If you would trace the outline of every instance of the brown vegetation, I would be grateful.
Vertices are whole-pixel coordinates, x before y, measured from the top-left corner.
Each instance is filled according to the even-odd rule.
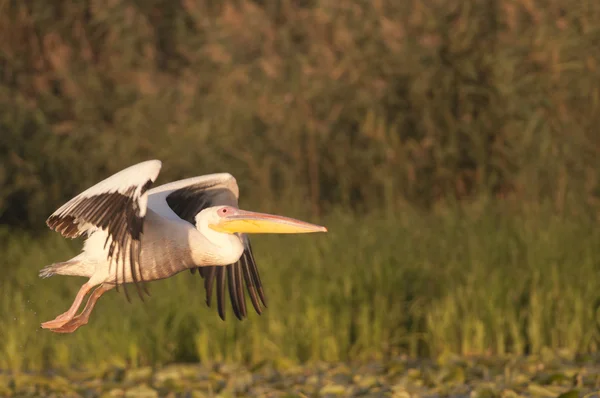
[[[600,30],[600,4],[594,1],[538,0],[395,1],[301,1],[197,0],[136,2],[131,0],[50,2],[32,0],[1,3],[0,24],[0,222],[16,226],[40,225],[52,210],[81,189],[130,164],[150,157],[165,160],[162,177],[174,178],[225,170],[237,175],[244,197],[255,204],[260,201],[297,202],[316,215],[336,204],[360,211],[372,205],[393,209],[407,203],[427,207],[442,200],[488,194],[527,202],[552,201],[559,212],[573,199],[579,207],[598,206],[600,158]]]

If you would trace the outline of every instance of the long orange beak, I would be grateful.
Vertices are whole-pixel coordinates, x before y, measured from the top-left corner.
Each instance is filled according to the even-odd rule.
[[[248,211],[239,210],[233,215],[223,217],[218,225],[211,225],[211,228],[219,232],[236,233],[264,233],[285,234],[304,233],[327,232],[327,228],[322,226],[317,225],[286,217]]]

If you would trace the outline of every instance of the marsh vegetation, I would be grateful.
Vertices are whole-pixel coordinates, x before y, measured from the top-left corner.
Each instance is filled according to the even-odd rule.
[[[593,1],[542,0],[436,1],[427,7],[420,1],[266,1],[232,0],[43,2],[5,2],[0,18],[0,246],[2,257],[0,308],[0,369],[25,370],[159,366],[170,362],[233,363],[250,367],[265,361],[280,366],[322,362],[389,361],[400,356],[436,359],[448,355],[538,355],[549,352],[592,355],[599,350],[598,308],[600,301],[598,209],[600,202],[600,3]],[[253,241],[269,304],[266,312],[239,323],[230,310],[225,323],[205,303],[201,279],[188,273],[148,285],[153,296],[143,304],[135,297],[129,305],[122,294],[108,294],[97,307],[89,325],[68,336],[41,331],[38,324],[66,310],[83,279],[60,277],[40,281],[36,272],[46,264],[71,257],[81,246],[48,232],[43,221],[56,208],[83,189],[125,167],[147,158],[160,158],[165,166],[157,182],[226,170],[237,177],[244,208],[288,215],[326,225],[330,232],[322,236],[259,236]]]

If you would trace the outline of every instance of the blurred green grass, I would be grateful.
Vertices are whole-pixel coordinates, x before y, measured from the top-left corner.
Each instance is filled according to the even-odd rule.
[[[45,264],[70,257],[81,245],[51,233],[39,237],[2,230],[1,238],[4,261],[3,293],[0,297],[0,368],[12,370],[73,367],[100,367],[113,364],[135,366],[182,361],[232,361],[254,364],[267,360],[285,363],[376,358],[402,353],[414,356],[436,356],[449,353],[474,354],[538,353],[545,349],[563,349],[573,353],[598,351],[597,301],[600,295],[598,258],[600,233],[593,220],[575,216],[559,215],[551,209],[540,208],[514,212],[483,200],[468,206],[446,208],[427,214],[414,210],[358,216],[338,210],[321,220],[331,231],[326,235],[290,236],[255,236],[253,242],[270,306],[261,317],[254,313],[240,323],[228,307],[227,322],[220,321],[215,309],[206,308],[201,278],[186,272],[149,285],[151,296],[144,304],[137,298],[128,305],[123,294],[110,293],[101,299],[88,325],[70,335],[59,335],[40,329],[39,323],[52,318],[67,309],[84,278],[69,277],[37,278],[37,271]]]

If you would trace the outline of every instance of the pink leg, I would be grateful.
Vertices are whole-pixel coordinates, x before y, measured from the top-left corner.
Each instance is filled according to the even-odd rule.
[[[84,298],[91,289],[92,289],[93,285],[91,285],[87,282],[81,286],[71,307],[64,314],[58,315],[55,319],[45,322],[41,324],[42,328],[48,329],[51,328],[56,328],[62,325],[72,319],[76,314]]]
[[[81,314],[76,316],[67,322],[60,326],[51,330],[58,333],[72,333],[80,327],[88,323],[90,315],[98,300],[104,293],[114,288],[114,285],[103,284],[95,290],[91,295],[84,309]]]

